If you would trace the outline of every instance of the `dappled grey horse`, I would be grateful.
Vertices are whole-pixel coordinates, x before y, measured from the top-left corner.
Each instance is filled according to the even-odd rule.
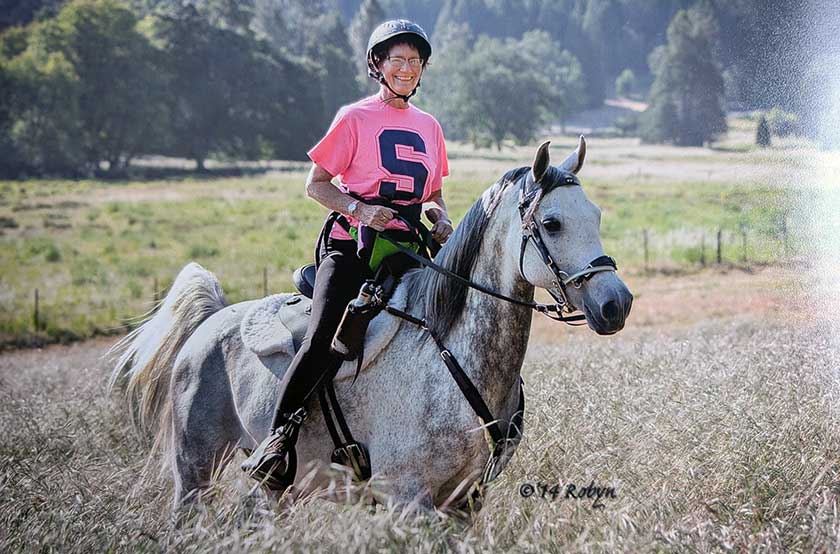
[[[431,267],[408,271],[394,292],[389,305],[425,322],[426,327],[384,311],[374,319],[367,334],[361,372],[355,380],[356,362],[345,362],[334,380],[337,394],[354,437],[368,447],[374,476],[381,479],[382,492],[399,502],[426,508],[464,505],[476,484],[496,477],[510,458],[520,437],[509,428],[521,404],[520,372],[529,338],[533,307],[546,312],[546,305],[533,304],[535,287],[547,289],[556,300],[555,313],[581,309],[590,328],[604,336],[622,330],[633,298],[615,272],[615,263],[604,255],[599,234],[600,210],[587,198],[575,175],[584,163],[585,143],[582,136],[578,148],[559,166],[550,166],[547,142],[539,148],[533,166],[508,172],[477,200],[434,261],[440,266],[515,301],[506,301],[475,290]],[[227,306],[217,278],[195,263],[184,267],[154,316],[117,345],[124,350],[112,374],[112,384],[123,377],[140,426],[152,432],[163,462],[173,467],[176,507],[206,488],[238,449],[252,449],[269,433],[281,379],[294,354],[294,341],[280,320],[305,318],[308,299],[288,293]],[[333,447],[317,400],[309,399],[309,414],[296,447],[300,466],[293,489],[301,493],[326,487],[341,469],[329,465]],[[440,342],[457,361],[496,421],[481,420],[443,363]],[[497,425],[512,439],[500,446],[488,475],[492,444],[486,426]]]

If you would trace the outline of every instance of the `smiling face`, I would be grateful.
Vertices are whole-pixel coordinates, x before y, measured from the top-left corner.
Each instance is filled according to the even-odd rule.
[[[403,95],[409,95],[416,87],[420,79],[423,69],[422,61],[418,67],[416,62],[410,60],[420,60],[420,54],[416,48],[405,43],[392,46],[389,51],[387,57],[380,62],[379,68],[387,84],[397,93]]]

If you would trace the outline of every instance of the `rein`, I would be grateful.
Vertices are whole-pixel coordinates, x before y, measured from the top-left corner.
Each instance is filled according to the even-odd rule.
[[[379,234],[402,253],[410,257],[415,261],[466,286],[498,299],[514,304],[530,308],[556,321],[560,321],[572,326],[585,325],[585,315],[563,315],[563,313],[572,313],[577,310],[569,300],[566,288],[569,284],[579,288],[596,273],[617,270],[617,266],[613,258],[603,255],[594,259],[582,269],[570,274],[560,270],[544,243],[532,215],[543,195],[543,189],[539,188],[531,193],[526,193],[527,178],[522,179],[519,208],[523,231],[519,260],[520,275],[525,278],[523,266],[525,250],[529,242],[533,244],[554,277],[553,283],[559,294],[548,288],[548,292],[555,300],[556,304],[545,304],[515,299],[474,282],[447,269],[403,246],[384,232]],[[561,186],[581,186],[573,174],[569,173],[566,177],[559,179],[549,190]],[[397,214],[396,219],[402,220],[416,234],[416,227]],[[423,244],[429,241],[417,236],[418,243]],[[429,238],[427,233],[424,238]]]

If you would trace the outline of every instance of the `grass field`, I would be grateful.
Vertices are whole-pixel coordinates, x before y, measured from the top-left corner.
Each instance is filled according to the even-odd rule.
[[[453,552],[641,552],[832,552],[840,548],[840,434],[837,343],[821,324],[800,322],[792,326],[758,310],[753,314],[722,314],[676,327],[662,323],[633,328],[606,340],[587,332],[542,324],[540,339],[533,340],[523,371],[528,399],[524,442],[470,525],[453,518],[407,516],[392,506],[335,505],[312,497],[279,514],[259,496],[249,495],[249,485],[232,466],[222,477],[212,501],[185,517],[177,528],[168,519],[171,484],[168,476],[144,471],[146,442],[131,433],[125,409],[103,394],[108,365],[99,357],[111,341],[104,339],[43,350],[11,352],[0,357],[0,424],[5,431],[0,442],[0,550],[7,552],[155,552],[169,550],[181,552]],[[616,490],[598,509],[593,500],[565,498],[568,485],[586,486],[591,483]],[[561,484],[559,498],[520,495],[522,485]],[[690,291],[679,300],[691,303],[701,298]],[[656,293],[642,286],[640,300]]]
[[[590,196],[603,207],[604,241],[636,298],[625,330],[610,338],[536,318],[523,371],[527,398],[524,440],[511,463],[490,490],[483,510],[470,519],[404,514],[396,507],[329,503],[312,496],[280,512],[252,490],[233,464],[220,478],[211,499],[174,524],[170,517],[171,478],[146,468],[149,440],[132,432],[125,406],[104,391],[110,365],[101,357],[117,337],[0,352],[0,552],[650,552],[837,552],[840,548],[840,293],[836,278],[840,248],[840,158],[791,141],[763,151],[751,148],[750,126],[742,120],[715,150],[640,146],[631,140],[592,140],[582,178]],[[160,180],[153,182],[52,182],[0,183],[0,337],[6,342],[83,337],[117,328],[150,306],[155,281],[162,290],[184,263],[193,258],[218,274],[231,301],[263,294],[263,268],[268,268],[268,291],[288,289],[291,269],[307,260],[323,212],[303,198],[301,166],[272,173],[238,178]],[[498,154],[452,144],[452,172],[445,195],[457,220],[481,191],[507,169],[530,162],[534,147],[511,148]],[[710,261],[713,233],[724,228],[726,264],[700,269],[697,243],[704,232]],[[616,492],[596,508],[592,499],[566,499],[567,486],[585,487],[591,483]],[[47,330],[32,330],[31,294],[39,287]],[[748,264],[741,263],[738,230],[743,223],[748,228]],[[575,144],[572,137],[558,138],[553,149],[555,162]],[[647,228],[650,239],[650,271],[645,271],[640,235]],[[778,225],[788,222],[787,251]]]
[[[183,265],[193,259],[219,275],[232,302],[291,288],[291,271],[311,260],[313,243],[326,211],[304,196],[305,164],[288,164],[279,170],[242,177],[204,178],[183,177],[146,182],[52,181],[0,182],[0,346],[68,340],[124,331],[134,317],[147,311]],[[590,197],[604,209],[602,236],[607,252],[613,254],[622,269],[637,272],[645,268],[644,231],[648,234],[648,269],[671,271],[694,271],[703,259],[713,262],[717,229],[722,229],[724,261],[743,263],[745,237],[748,264],[777,262],[802,252],[803,240],[795,198],[814,183],[796,167],[818,164],[820,153],[792,141],[766,151],[749,147],[749,134],[740,121],[728,138],[713,149],[642,146],[634,139],[591,139],[587,161],[581,176]],[[530,163],[535,147],[511,147],[503,151],[475,151],[470,146],[451,144],[452,174],[445,184],[445,196],[456,222],[482,191],[508,169]],[[556,164],[576,145],[572,137],[559,137],[552,151]],[[36,288],[38,292],[38,329],[34,317]]]

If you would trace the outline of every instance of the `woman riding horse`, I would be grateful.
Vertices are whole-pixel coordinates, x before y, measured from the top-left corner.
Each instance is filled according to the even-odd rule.
[[[453,230],[441,192],[442,178],[449,174],[443,131],[435,118],[410,104],[431,54],[431,45],[425,32],[418,24],[405,20],[390,20],[378,26],[370,37],[367,50],[368,75],[381,84],[377,94],[340,109],[326,135],[307,153],[313,162],[305,187],[308,195],[337,214],[325,240],[312,296],[312,311],[305,338],[283,379],[272,432],[242,465],[242,469],[271,488],[283,488],[289,452],[295,446],[301,422],[307,416],[303,405],[325,380],[333,378],[342,361],[329,347],[345,308],[384,257],[397,251],[393,245],[369,232],[386,230],[414,234],[402,220],[419,223],[421,206],[432,225],[431,236],[439,243],[445,242]],[[335,175],[341,179],[338,188],[331,181]]]

